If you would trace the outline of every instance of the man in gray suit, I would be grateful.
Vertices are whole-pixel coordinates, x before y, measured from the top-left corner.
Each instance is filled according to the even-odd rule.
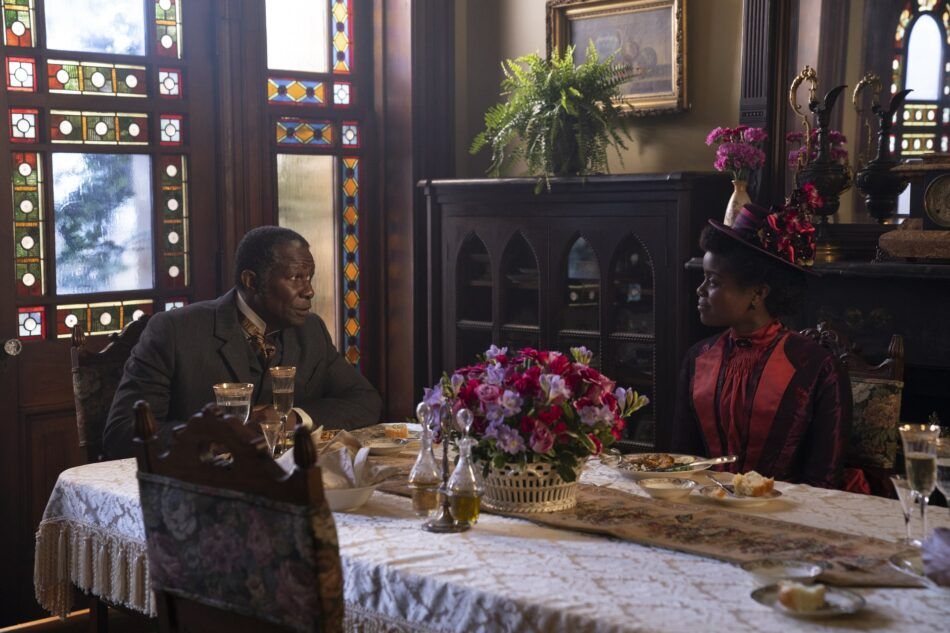
[[[254,383],[254,402],[267,406],[273,397],[266,368],[279,365],[296,367],[295,404],[317,423],[332,428],[357,428],[378,422],[382,400],[370,383],[336,351],[323,321],[309,311],[313,292],[314,261],[305,238],[286,228],[267,226],[251,230],[242,240],[236,252],[235,287],[221,297],[152,316],[126,364],[104,431],[104,450],[111,459],[133,456],[134,417],[132,407],[139,398],[147,401],[159,425],[186,420],[214,398],[212,385],[223,382]]]

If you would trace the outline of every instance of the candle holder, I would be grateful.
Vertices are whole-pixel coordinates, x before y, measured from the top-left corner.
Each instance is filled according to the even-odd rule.
[[[440,422],[442,449],[442,483],[440,490],[442,502],[434,517],[426,521],[422,525],[423,530],[435,533],[457,533],[467,531],[472,526],[457,523],[452,514],[450,504],[448,484],[449,474],[447,448],[449,441],[447,420],[452,420],[451,412],[446,416],[446,406],[432,407],[440,417]]]

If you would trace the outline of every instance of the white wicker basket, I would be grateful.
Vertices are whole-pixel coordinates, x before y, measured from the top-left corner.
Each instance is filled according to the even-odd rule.
[[[492,466],[484,480],[484,491],[482,502],[486,508],[511,512],[537,513],[558,511],[572,508],[576,505],[577,481],[569,483],[564,481],[551,463],[532,463],[525,466],[506,464],[501,470]],[[578,478],[583,467],[583,462],[575,470]]]

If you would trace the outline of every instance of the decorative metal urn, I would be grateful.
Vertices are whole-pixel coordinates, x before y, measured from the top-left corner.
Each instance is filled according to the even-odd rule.
[[[862,122],[867,135],[867,148],[872,147],[872,132],[870,123],[864,116],[864,112],[860,105],[861,92],[868,87],[872,91],[871,110],[878,120],[876,156],[870,161],[863,155],[858,157],[858,170],[855,179],[858,190],[864,197],[868,213],[879,223],[883,224],[896,210],[898,197],[907,186],[907,181],[898,173],[891,170],[901,163],[894,157],[889,145],[888,138],[893,122],[893,114],[898,111],[911,90],[907,89],[893,95],[886,110],[880,106],[880,96],[882,89],[881,79],[876,75],[869,73],[863,77],[854,90],[852,101],[858,116],[863,118]]]

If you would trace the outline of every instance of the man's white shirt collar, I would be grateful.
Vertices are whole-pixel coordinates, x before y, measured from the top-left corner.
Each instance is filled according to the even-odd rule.
[[[236,300],[239,311],[263,334],[267,334],[266,323],[260,317],[247,303],[244,299],[240,290],[236,291]]]

